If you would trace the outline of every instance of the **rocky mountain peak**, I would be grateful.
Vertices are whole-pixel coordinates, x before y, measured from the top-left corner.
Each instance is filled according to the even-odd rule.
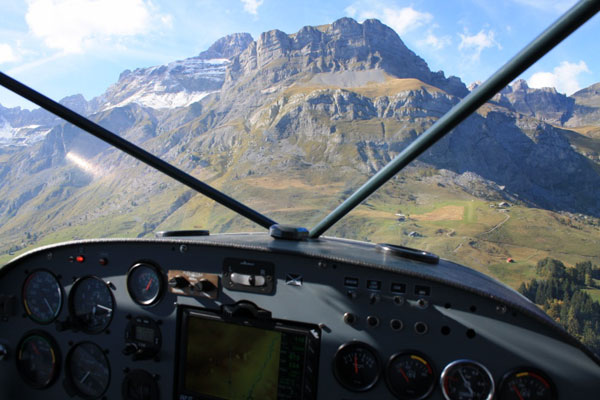
[[[544,88],[530,88],[525,80],[519,79],[500,91],[500,97],[493,98],[501,104],[506,106],[519,113],[539,119],[550,123],[562,125],[571,117],[573,109],[574,100],[561,93],[558,93],[555,88],[546,87]]]
[[[573,94],[571,97],[575,99],[576,103],[584,106],[595,107],[600,107],[600,82],[580,90]]]
[[[135,69],[134,71],[126,70],[119,76],[119,80],[113,85],[101,96],[92,101],[94,111],[99,111],[134,103],[148,107],[161,109],[183,107],[199,101],[206,96],[219,90],[223,83],[226,69],[229,64],[231,58],[236,56],[246,48],[254,40],[249,33],[235,33],[221,38],[212,44],[208,49],[197,56],[172,62],[166,65]]]
[[[407,48],[398,35],[390,28],[375,19],[366,20],[362,24],[350,18],[342,18],[328,25],[318,27],[306,26],[296,33],[289,35],[279,30],[273,30],[264,33],[233,61],[226,79],[226,85],[234,86],[242,76],[251,77],[262,87],[274,85],[293,76],[328,72],[359,71],[379,69],[394,77],[401,78],[415,78],[444,90],[451,94],[462,97],[469,92],[458,78],[446,78],[443,73],[430,71],[425,61]]]
[[[208,50],[201,52],[198,57],[203,59],[220,58],[225,58],[229,59],[236,56],[246,49],[253,40],[252,36],[248,33],[235,33],[223,37],[219,39],[210,46]]]
[[[510,85],[505,88],[511,92],[518,92],[516,91],[526,92],[528,91],[529,87],[525,79],[518,79],[512,84]]]
[[[72,110],[78,113],[85,115],[89,114],[90,108],[89,104],[82,94],[77,94],[75,95],[67,96],[59,101],[59,103]]]

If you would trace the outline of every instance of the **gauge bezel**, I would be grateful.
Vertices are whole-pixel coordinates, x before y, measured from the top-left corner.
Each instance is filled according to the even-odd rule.
[[[61,355],[60,348],[54,338],[49,334],[41,330],[32,330],[25,333],[20,340],[16,348],[16,352],[15,361],[17,370],[22,380],[29,386],[35,389],[41,390],[49,387],[56,382],[57,379],[60,374],[61,360]],[[22,347],[26,340],[33,336],[39,336],[48,342],[54,353],[55,359],[54,365],[55,365],[51,378],[42,384],[40,384],[31,381],[26,378],[21,365],[19,355]]]
[[[23,283],[21,288],[21,292],[22,304],[25,310],[26,315],[33,321],[39,324],[44,325],[48,325],[55,321],[59,316],[62,310],[64,303],[65,296],[65,292],[63,286],[59,280],[57,275],[51,271],[45,268],[38,268],[28,273]],[[40,272],[45,272],[50,274],[58,285],[59,291],[59,295],[60,303],[58,309],[55,314],[52,318],[46,321],[40,320],[36,318],[30,310],[27,304],[26,300],[25,289],[28,282],[34,274],[38,273]]]
[[[128,271],[126,281],[127,290],[130,297],[135,303],[139,305],[144,307],[148,307],[156,305],[161,301],[164,295],[165,291],[165,281],[164,276],[161,269],[156,265],[152,263],[145,261],[141,261],[134,264]],[[158,278],[158,282],[159,288],[157,294],[152,299],[144,301],[137,299],[134,295],[131,289],[130,284],[134,284],[130,279],[131,274],[137,269],[142,267],[149,267],[155,273]]]
[[[376,385],[380,378],[382,373],[382,365],[381,360],[377,351],[371,346],[363,342],[356,340],[354,340],[340,345],[335,354],[332,361],[332,367],[334,375],[336,379],[344,388],[353,392],[365,392],[371,389]],[[341,351],[345,350],[346,348],[351,346],[360,346],[365,348],[370,351],[373,355],[376,361],[377,373],[375,377],[371,383],[360,388],[351,387],[346,384],[343,379],[339,376],[337,368],[337,362],[336,362]]]
[[[460,359],[452,362],[447,365],[443,370],[440,376],[440,384],[443,396],[447,400],[452,400],[446,391],[445,387],[444,382],[449,372],[455,367],[460,364],[473,364],[477,366],[483,370],[486,374],[491,384],[489,393],[485,400],[492,400],[495,392],[495,382],[491,373],[484,365],[476,361],[468,359]]]
[[[436,369],[428,357],[422,353],[417,351],[409,350],[405,350],[396,353],[390,356],[386,364],[385,369],[385,378],[387,386],[391,393],[397,398],[402,399],[407,399],[399,396],[392,388],[391,383],[390,373],[389,373],[392,363],[394,359],[400,356],[407,355],[414,355],[419,357],[426,361],[431,368],[432,372],[433,379],[431,384],[427,392],[423,395],[415,398],[411,398],[411,400],[421,400],[426,398],[432,393],[435,388],[437,380],[436,377]]]
[[[504,386],[508,380],[510,378],[518,373],[526,372],[535,374],[546,380],[550,387],[551,393],[551,399],[556,400],[558,399],[556,387],[553,382],[547,374],[541,370],[537,368],[526,366],[510,369],[508,372],[503,375],[499,382],[498,387],[498,400],[500,395]]]
[[[71,318],[77,323],[79,328],[84,332],[90,334],[97,334],[102,332],[106,330],[110,325],[115,314],[116,303],[115,298],[112,292],[111,288],[108,283],[99,277],[94,275],[87,275],[79,278],[74,282],[69,294],[68,303],[69,301],[69,313]],[[94,279],[99,281],[103,283],[107,290],[110,295],[112,303],[112,311],[108,320],[106,324],[99,329],[89,329],[76,315],[74,309],[75,305],[74,302],[74,298],[78,288],[81,283],[87,279]]]
[[[91,341],[82,341],[73,345],[69,351],[66,357],[65,362],[65,374],[71,389],[73,389],[77,395],[85,399],[92,400],[102,398],[105,394],[110,386],[112,375],[111,367],[110,362],[106,354],[106,350],[102,349],[99,345]],[[83,345],[88,345],[86,344],[90,344],[98,348],[103,356],[108,370],[108,379],[105,387],[102,393],[96,396],[91,396],[84,393],[80,390],[74,382],[71,366],[72,358],[74,353],[77,348]]]

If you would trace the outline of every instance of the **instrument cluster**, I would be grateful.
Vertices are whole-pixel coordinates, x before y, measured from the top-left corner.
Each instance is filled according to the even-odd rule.
[[[446,365],[438,377],[434,365],[425,354],[417,351],[405,351],[393,354],[384,364],[373,347],[363,342],[353,341],[344,344],[336,351],[334,362],[334,374],[339,383],[347,389],[354,392],[365,392],[372,388],[380,379],[384,379],[389,390],[396,398],[406,400],[419,400],[428,398],[439,383],[445,400],[490,400],[494,398],[505,400],[552,400],[557,398],[555,389],[551,380],[540,370],[529,368],[520,368],[507,373],[496,386],[491,372],[482,364],[476,361],[466,359],[456,360]]]
[[[577,371],[590,374],[567,360],[568,369],[542,361],[546,353],[524,354],[528,349],[518,343],[522,335],[532,335],[523,341],[535,351],[535,338],[544,352],[550,342],[569,350],[551,334],[540,335],[540,325],[495,301],[473,301],[470,295],[428,280],[409,278],[392,271],[378,271],[338,262],[331,263],[288,255],[287,262],[278,262],[278,257],[197,247],[199,252],[175,259],[172,254],[184,254],[181,246],[139,246],[147,251],[129,252],[127,246],[94,264],[76,261],[77,253],[68,248],[55,250],[64,261],[44,264],[45,253],[5,273],[0,283],[0,397],[108,399],[142,400],[181,399],[226,398],[232,381],[245,381],[248,387],[237,385],[237,394],[268,386],[252,379],[269,379],[270,398],[311,399],[331,397],[348,399],[393,398],[404,400],[440,399],[451,400],[556,400],[565,396],[564,385],[574,378],[562,376],[557,371]],[[120,275],[102,264],[109,260],[114,269],[117,263],[125,269]],[[510,340],[502,344],[502,329],[510,329]],[[7,313],[9,298],[15,303],[12,311]],[[166,247],[172,256],[160,258]],[[227,384],[229,373],[238,377]],[[201,382],[190,377],[207,376]],[[108,254],[99,246],[98,255]],[[206,261],[197,255],[207,253]]]

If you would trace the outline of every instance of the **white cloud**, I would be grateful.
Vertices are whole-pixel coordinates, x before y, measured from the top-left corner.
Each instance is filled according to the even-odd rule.
[[[0,64],[17,61],[19,59],[18,58],[16,54],[10,45],[4,43],[0,43]]]
[[[471,56],[474,60],[478,60],[480,56],[482,51],[487,48],[497,47],[498,49],[502,49],[501,45],[495,40],[495,35],[494,31],[490,30],[486,31],[482,30],[474,35],[469,35],[465,30],[465,34],[459,34],[461,41],[458,47],[458,49],[462,51],[471,52]]]
[[[429,31],[424,39],[419,41],[418,44],[422,46],[428,46],[433,48],[437,50],[440,50],[447,46],[451,44],[451,38],[448,36],[437,36],[430,31]]]
[[[357,1],[344,10],[350,17],[357,18],[362,20],[372,18],[378,19],[396,31],[400,35],[418,28],[433,21],[433,16],[428,13],[418,11],[410,7],[400,8],[392,8],[377,2],[367,1]]]
[[[25,18],[32,33],[43,40],[46,46],[68,53],[80,53],[95,43],[118,40],[120,38],[149,33],[158,24],[164,24],[169,21],[169,16],[159,15],[148,0],[28,0],[28,8]]]
[[[563,61],[558,66],[553,69],[553,72],[539,72],[532,75],[528,82],[528,86],[533,88],[554,87],[559,92],[570,95],[579,90],[580,86],[578,81],[578,77],[581,73],[585,72],[589,73],[590,71],[584,61],[579,61],[579,63],[571,63],[567,61]]]
[[[258,11],[258,7],[259,7],[263,4],[263,0],[241,0],[244,6],[244,10],[249,13],[255,15],[257,15]]]

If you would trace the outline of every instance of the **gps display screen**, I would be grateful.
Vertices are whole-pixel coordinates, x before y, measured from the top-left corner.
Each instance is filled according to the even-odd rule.
[[[307,399],[314,398],[316,377],[306,377],[307,371],[317,371],[318,357],[309,356],[318,351],[318,345],[315,350],[315,329],[312,333],[309,328],[277,323],[266,328],[250,320],[225,321],[215,314],[205,312],[188,310],[183,313],[182,345],[180,351],[180,393],[195,399],[224,399],[228,400],[247,399]]]

